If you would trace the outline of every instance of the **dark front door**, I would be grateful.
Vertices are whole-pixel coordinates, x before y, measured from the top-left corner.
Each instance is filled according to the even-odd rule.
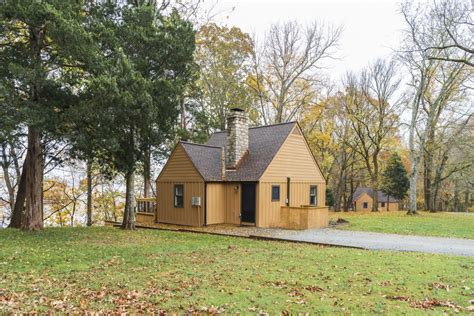
[[[250,223],[255,223],[256,205],[256,183],[242,183],[241,186],[241,222]]]

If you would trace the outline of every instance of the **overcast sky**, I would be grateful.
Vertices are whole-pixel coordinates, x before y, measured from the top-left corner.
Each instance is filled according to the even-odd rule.
[[[272,23],[290,20],[296,20],[302,23],[311,22],[315,20],[342,25],[344,30],[340,43],[340,55],[342,59],[332,63],[329,72],[334,81],[347,70],[357,70],[365,66],[368,62],[377,58],[387,56],[391,53],[391,49],[397,47],[400,39],[400,31],[404,26],[402,18],[399,12],[400,1],[386,0],[361,1],[351,0],[339,0],[331,1],[327,0],[285,1],[253,0],[241,1],[219,0],[214,10],[221,13],[216,17],[217,21],[230,26],[234,25],[251,34],[256,34],[258,39],[262,39],[266,31]]]

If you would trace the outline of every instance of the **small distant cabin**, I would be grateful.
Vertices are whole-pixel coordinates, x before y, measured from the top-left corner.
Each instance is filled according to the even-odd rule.
[[[373,189],[369,188],[358,188],[353,195],[353,201],[352,199],[353,206],[354,211],[372,211],[374,193]],[[399,200],[396,199],[387,195],[381,191],[378,191],[378,211],[399,211]]]
[[[317,163],[297,122],[249,128],[247,114],[241,109],[233,108],[227,118],[227,130],[214,133],[205,145],[181,141],[176,145],[156,181],[157,193],[157,203],[154,222],[194,226],[220,224],[253,225],[257,227],[279,227],[301,229],[328,226],[328,211],[325,198],[326,182]]]

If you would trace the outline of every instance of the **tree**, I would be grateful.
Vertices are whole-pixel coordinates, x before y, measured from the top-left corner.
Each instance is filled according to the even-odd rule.
[[[255,67],[255,81],[252,86],[260,101],[260,113],[265,124],[285,122],[298,119],[300,114],[309,106],[316,103],[318,95],[318,71],[321,67],[324,60],[334,58],[334,52],[342,32],[342,28],[315,22],[305,26],[294,21],[281,24],[273,24],[266,35],[264,48],[260,55],[254,57]]]
[[[126,184],[125,206],[122,229],[135,229],[135,175],[143,167],[147,150],[157,148],[171,135],[179,112],[179,100],[190,77],[189,73],[194,49],[194,34],[191,24],[182,20],[175,10],[168,16],[157,15],[152,5],[145,4],[138,6],[121,6],[115,3],[108,3],[107,7],[101,8],[96,19],[96,26],[109,30],[99,38],[103,50],[100,70],[86,82],[86,93],[78,113],[71,113],[70,122],[75,132],[69,136],[78,155],[94,159],[103,170],[111,175],[118,173],[124,176]]]
[[[27,158],[25,162],[25,207],[22,217],[21,225],[23,229],[39,229],[43,227],[42,212],[42,188],[44,151],[42,140],[46,134],[54,135],[61,129],[64,110],[72,106],[79,78],[78,73],[71,70],[84,67],[88,64],[90,55],[95,51],[89,35],[82,26],[87,16],[84,12],[86,3],[82,1],[62,1],[58,0],[42,1],[27,0],[25,1],[7,1],[0,6],[0,27],[2,36],[0,38],[0,69],[2,85],[8,92],[15,114],[20,116],[18,122],[27,128]]]
[[[304,115],[301,124],[307,138],[310,147],[318,161],[321,169],[333,196],[334,211],[339,211],[343,208],[346,212],[349,209],[354,191],[360,181],[359,172],[361,167],[360,160],[356,152],[352,149],[356,142],[356,137],[350,122],[349,116],[345,109],[345,103],[348,96],[343,92],[337,91],[334,93],[330,94],[315,106],[311,107]]]
[[[409,182],[406,170],[402,163],[400,156],[396,152],[390,156],[387,165],[382,175],[383,179],[382,191],[387,195],[387,212],[389,209],[389,198],[392,197],[398,200],[402,200],[406,196],[409,186]]]
[[[416,214],[417,187],[417,180],[420,161],[424,162],[424,173],[425,203],[429,209],[434,209],[433,196],[431,192],[433,188],[432,180],[433,174],[433,153],[437,146],[437,133],[440,121],[451,107],[450,114],[457,119],[450,119],[453,124],[464,116],[460,101],[465,95],[466,88],[464,84],[470,77],[471,72],[466,64],[447,61],[443,59],[447,51],[442,50],[425,50],[428,45],[441,45],[449,40],[445,33],[440,33],[437,22],[434,17],[433,7],[427,6],[414,7],[410,1],[402,5],[402,13],[407,25],[406,34],[399,56],[407,68],[409,75],[409,90],[407,94],[408,98],[406,104],[411,111],[411,118],[409,124],[409,149],[411,169],[409,176],[410,182],[409,209],[408,214]]]
[[[426,33],[420,34],[421,38],[430,39],[423,42],[423,49],[428,52],[429,59],[460,63],[474,68],[474,43],[472,39],[472,28],[474,24],[472,17],[473,4],[463,0],[442,0],[440,1],[434,1],[432,5],[432,12],[430,15],[435,26],[435,33]],[[433,42],[433,34],[435,39]]]
[[[249,110],[252,106],[253,101],[252,94],[247,82],[251,74],[251,59],[254,48],[250,36],[236,27],[230,27],[220,26],[214,23],[210,23],[201,27],[196,36],[196,45],[195,60],[199,67],[199,78],[196,83],[200,93],[198,97],[202,112],[206,115],[208,122],[208,132],[218,129],[224,130],[228,113],[231,108],[237,106]]]
[[[392,61],[378,60],[361,73],[359,77],[349,74],[346,80],[347,99],[344,103],[345,109],[348,114],[350,124],[357,139],[351,147],[361,158],[364,162],[365,166],[370,178],[370,185],[374,192],[373,201],[373,207],[372,211],[378,211],[378,198],[380,171],[380,155],[387,147],[388,142],[394,135],[399,123],[400,105],[399,100],[396,99],[396,93],[399,86],[400,80],[395,70],[397,65]]]

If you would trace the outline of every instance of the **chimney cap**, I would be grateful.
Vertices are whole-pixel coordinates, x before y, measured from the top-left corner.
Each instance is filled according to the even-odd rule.
[[[234,107],[230,109],[230,111],[235,112],[244,112],[244,109],[238,107]]]

